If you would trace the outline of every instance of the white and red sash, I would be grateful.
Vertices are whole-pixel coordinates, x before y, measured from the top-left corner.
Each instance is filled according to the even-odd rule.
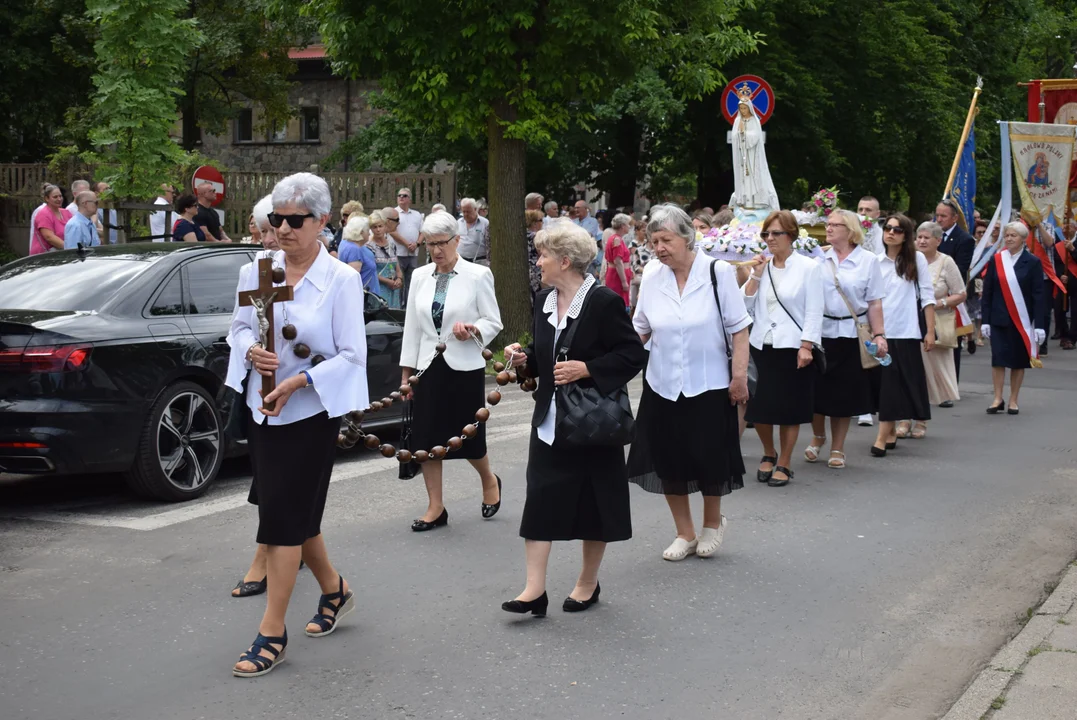
[[[975,327],[965,303],[961,302],[955,309],[955,321],[956,333],[958,337],[968,335],[974,333]]]
[[[1042,367],[1042,362],[1038,360],[1038,351],[1039,347],[1035,340],[1034,326],[1032,322],[1014,270],[1014,258],[1008,250],[1002,248],[995,254],[994,259],[1001,292],[1006,304],[1010,318],[1020,335],[1030,358],[1030,364],[1034,367]]]

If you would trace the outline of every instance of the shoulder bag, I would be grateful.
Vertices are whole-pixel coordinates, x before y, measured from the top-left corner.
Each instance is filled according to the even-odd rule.
[[[710,275],[713,295],[715,301],[725,343],[728,373],[731,382],[733,374],[732,363],[731,338],[727,332],[718,291],[715,266],[718,260],[712,260],[710,264]],[[753,360],[750,357],[747,372],[747,379],[749,395],[755,395],[758,378],[758,372]]]
[[[813,343],[811,351],[812,357],[812,363],[817,369],[820,374],[825,374],[827,369],[827,360],[825,351],[820,345]],[[768,277],[776,299],[779,305],[785,313],[794,323],[803,334],[803,328],[785,307],[781,300],[777,286],[772,275],[770,262],[767,266]]]
[[[607,395],[602,394],[596,386],[582,386],[576,382],[555,387],[556,418],[555,423],[555,438],[572,447],[600,446],[623,446],[632,442],[635,434],[635,422],[626,388],[622,386]],[[597,289],[593,286],[587,294],[579,314],[560,342],[555,357],[556,361],[567,360],[577,330]]]
[[[874,341],[869,323],[861,323],[851,303],[845,294],[838,279],[836,265],[832,259],[828,259],[827,264],[830,269],[836,290],[846,305],[851,317],[855,324],[860,354],[862,369],[871,369],[881,365],[880,360],[868,352],[866,344]]]
[[[956,308],[951,308],[944,312],[939,312],[939,308],[936,304],[935,321],[936,345],[943,348],[956,349],[959,345],[956,324]],[[932,284],[933,290],[941,276],[944,265],[946,261],[946,256],[937,262],[939,271],[932,270]]]

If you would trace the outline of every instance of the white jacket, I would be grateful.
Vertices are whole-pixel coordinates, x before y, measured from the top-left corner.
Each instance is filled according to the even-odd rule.
[[[474,325],[480,334],[483,345],[489,344],[503,327],[495,295],[493,275],[489,269],[481,265],[471,263],[460,257],[454,268],[457,275],[448,284],[440,339],[436,333],[432,315],[432,306],[436,287],[435,264],[431,262],[413,270],[405,318],[400,365],[420,370],[426,367],[432,360],[439,342],[444,341],[447,347],[443,357],[450,368],[460,371],[474,370],[485,367],[486,363],[481,354],[482,349],[474,340],[458,341],[451,332],[456,321]]]
[[[775,314],[771,316],[767,299],[770,292],[771,274],[768,267],[764,269],[755,294],[745,296],[745,303],[754,320],[750,336],[751,346],[762,350],[767,333],[772,333],[771,346],[777,349],[799,348],[802,342],[821,343],[824,296],[822,269],[818,263],[794,251],[786,261],[784,271],[773,276],[778,286],[777,295],[788,314],[779,305]]]

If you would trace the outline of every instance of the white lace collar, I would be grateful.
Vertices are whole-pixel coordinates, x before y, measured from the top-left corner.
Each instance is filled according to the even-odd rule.
[[[576,319],[580,312],[588,291],[595,282],[594,276],[590,274],[586,274],[583,282],[577,291],[564,318],[555,319],[555,315],[557,307],[558,293],[556,288],[552,289],[548,295],[543,307],[543,312],[549,315],[550,322],[556,326],[562,326],[566,317]]]

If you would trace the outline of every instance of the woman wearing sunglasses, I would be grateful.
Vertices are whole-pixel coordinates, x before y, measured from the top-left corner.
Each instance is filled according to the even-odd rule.
[[[916,249],[915,226],[911,219],[899,213],[887,218],[882,227],[885,252],[879,259],[884,282],[883,314],[886,320],[888,348],[893,362],[878,369],[879,381],[877,404],[879,420],[878,434],[870,453],[876,457],[885,457],[888,449],[896,448],[896,422],[908,419],[924,423],[930,419],[930,406],[921,343],[925,353],[932,353],[935,345],[935,295],[930,267],[925,256]],[[920,307],[924,310],[926,328],[920,325]]]
[[[791,458],[801,425],[813,421],[815,370],[812,349],[821,343],[823,312],[823,284],[820,264],[794,251],[792,244],[798,233],[797,221],[789,211],[776,211],[767,216],[760,234],[772,257],[757,256],[749,280],[744,286],[745,304],[754,317],[750,338],[751,354],[758,371],[757,392],[748,401],[745,420],[753,423],[763,445],[764,453],[757,472],[757,480],[776,488],[787,485],[792,477]],[[779,425],[780,452],[775,451],[773,429]]]
[[[362,308],[363,294],[358,273],[331,257],[318,238],[329,219],[331,200],[327,182],[311,173],[300,173],[281,179],[272,192],[273,212],[267,216],[282,250],[271,255],[276,270],[284,271],[284,284],[292,288],[292,300],[274,303],[263,312],[273,314],[274,352],[269,352],[262,342],[263,325],[254,306],[236,306],[229,335],[231,351],[226,385],[244,394],[250,415],[247,430],[259,516],[256,542],[266,546],[267,605],[254,642],[232,669],[235,677],[250,678],[270,673],[283,659],[288,642],[285,619],[301,558],[310,567],[322,590],[315,615],[306,626],[306,634],[314,639],[331,634],[355,605],[351,589],[329,560],[320,527],[332,471],[341,415],[368,405],[365,327],[351,320],[357,307]],[[243,268],[236,292],[257,289],[260,274]],[[263,397],[261,376],[276,374],[276,387]]]

